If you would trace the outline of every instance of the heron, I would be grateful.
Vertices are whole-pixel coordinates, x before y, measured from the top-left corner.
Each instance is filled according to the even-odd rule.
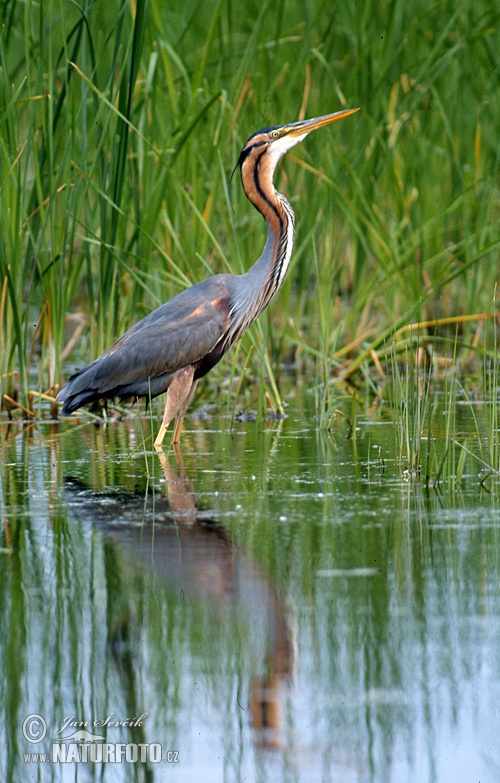
[[[247,272],[240,274],[215,274],[189,287],[136,323],[102,355],[86,367],[70,376],[67,383],[58,393],[56,401],[63,404],[61,414],[69,415],[84,405],[103,399],[145,398],[150,400],[167,391],[167,396],[162,422],[154,443],[155,450],[161,450],[166,432],[172,420],[176,420],[172,443],[179,443],[185,414],[193,398],[199,380],[209,372],[263,311],[281,287],[290,262],[294,241],[294,213],[288,199],[274,188],[273,177],[277,163],[289,150],[302,141],[313,131],[347,117],[360,109],[344,110],[314,118],[262,129],[250,136],[242,149],[235,170],[239,167],[243,189],[248,199],[263,217],[267,225],[267,240],[260,256]]]

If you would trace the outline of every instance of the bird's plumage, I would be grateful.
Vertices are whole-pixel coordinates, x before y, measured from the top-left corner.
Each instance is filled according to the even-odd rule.
[[[67,384],[58,395],[58,401],[63,403],[62,414],[67,415],[84,405],[104,398],[149,397],[153,398],[167,390],[173,373],[182,366],[195,365],[195,378],[200,378],[208,372],[220,358],[217,349],[228,329],[231,297],[231,275],[216,275],[195,284],[149,314],[131,328],[108,350],[88,366],[70,377]]]
[[[170,389],[163,419],[155,444],[159,449],[170,420],[177,417],[174,441],[179,439],[183,416],[194,393],[198,379],[206,374],[259,315],[281,286],[290,261],[294,238],[294,214],[286,198],[275,190],[272,177],[278,161],[292,147],[301,141],[313,130],[352,114],[356,109],[285,125],[266,128],[252,135],[243,147],[238,161],[244,193],[267,222],[268,236],[262,255],[247,272],[241,275],[219,274],[193,285],[148,315],[128,330],[113,346],[87,367],[71,376],[67,384],[58,394],[57,401],[63,403],[62,414],[69,414],[85,404],[101,399],[140,397],[152,398]]]

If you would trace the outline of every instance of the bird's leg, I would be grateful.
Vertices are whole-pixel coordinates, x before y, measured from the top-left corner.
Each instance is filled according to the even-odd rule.
[[[180,441],[180,436],[183,424],[183,420],[186,412],[194,396],[198,384],[198,380],[193,381],[191,388],[184,402],[181,406],[177,414],[177,419],[173,437],[173,444],[178,444]]]
[[[175,429],[173,442],[178,442],[182,425],[183,418],[196,387],[196,382],[193,382],[194,370],[193,366],[188,366],[175,373],[168,388],[167,397],[162,423],[154,444],[155,449],[160,449],[162,445],[167,429],[172,420],[177,416],[177,424]]]

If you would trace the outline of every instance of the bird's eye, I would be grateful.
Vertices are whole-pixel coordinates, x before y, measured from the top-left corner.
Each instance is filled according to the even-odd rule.
[[[272,139],[278,139],[280,136],[280,134],[278,130],[275,130],[271,131],[270,135]]]

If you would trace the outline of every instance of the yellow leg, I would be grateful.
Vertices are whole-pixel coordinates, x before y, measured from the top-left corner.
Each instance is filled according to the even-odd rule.
[[[161,425],[154,443],[154,447],[156,450],[160,450],[165,436],[166,430],[167,432],[169,422],[166,424],[163,420]]]
[[[179,410],[177,414],[177,419],[172,442],[175,445],[180,442],[180,435],[182,430],[184,417],[187,410],[194,396],[198,382],[197,380],[193,382],[190,390],[187,397]]]
[[[176,446],[180,441],[180,437],[183,425],[184,416],[179,413],[177,417],[176,424],[174,431],[172,442]]]
[[[179,441],[184,415],[196,389],[197,382],[193,382],[194,367],[186,367],[177,372],[174,376],[168,389],[166,403],[162,423],[154,443],[155,449],[160,450],[168,427],[173,419],[177,416],[177,423],[175,428],[173,442],[176,443]]]

